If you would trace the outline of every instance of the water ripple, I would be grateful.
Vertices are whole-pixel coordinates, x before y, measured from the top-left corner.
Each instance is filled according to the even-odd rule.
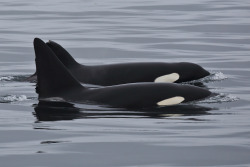
[[[185,84],[189,84],[202,83],[206,83],[220,81],[227,79],[229,78],[224,74],[221,72],[209,72],[212,73],[208,76],[197,80],[186,82],[185,83]]]

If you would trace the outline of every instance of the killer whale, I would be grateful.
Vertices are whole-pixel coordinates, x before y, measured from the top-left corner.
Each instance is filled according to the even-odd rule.
[[[145,82],[158,82],[177,83],[190,81],[199,79],[209,75],[210,73],[200,66],[196,64],[192,63],[185,62],[175,63],[151,62],[137,63],[124,63],[118,64],[100,65],[90,66],[79,64],[62,46],[52,40],[46,43],[58,58],[65,66],[69,70],[73,76],[83,83],[98,85],[106,86],[122,84],[130,83]],[[28,80],[33,80],[35,75],[34,75]]]
[[[205,89],[189,85],[181,85],[173,83],[139,83],[125,84],[113,86],[109,86],[100,88],[87,88],[81,85],[74,75],[70,72],[54,53],[43,41],[38,38],[34,38],[34,47],[36,58],[35,58],[37,73],[37,85],[36,89],[38,94],[39,101],[47,101],[53,99],[79,103],[90,103],[99,104],[117,107],[132,108],[139,108],[159,106],[167,106],[196,100],[208,97],[212,93]]]

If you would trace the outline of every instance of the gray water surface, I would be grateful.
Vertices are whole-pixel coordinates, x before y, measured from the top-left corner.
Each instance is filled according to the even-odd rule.
[[[2,0],[0,14],[0,167],[33,167],[37,166],[52,167],[84,166],[89,167],[132,167],[195,166],[250,166],[250,91],[249,87],[250,79],[250,0],[176,0],[172,1],[138,0],[128,0],[124,1],[112,0],[45,0],[40,2],[25,0],[21,1],[9,0]],[[91,105],[67,104],[39,104],[35,90],[36,83],[22,82],[23,78],[35,72],[34,54],[32,41],[36,36],[44,40],[54,40],[66,48],[80,63],[87,65],[132,62],[178,62],[187,61],[199,64],[212,73],[209,77],[190,83],[206,88],[219,95],[205,100],[161,109],[140,110],[134,111]]]

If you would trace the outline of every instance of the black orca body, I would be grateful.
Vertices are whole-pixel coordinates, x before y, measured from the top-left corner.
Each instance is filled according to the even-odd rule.
[[[204,98],[209,96],[211,92],[205,89],[187,85],[180,85],[172,83],[140,83],[128,84],[91,89],[82,86],[78,80],[74,77],[54,53],[42,40],[35,38],[34,41],[34,45],[36,57],[37,79],[37,92],[39,95],[39,100],[45,100],[53,98],[60,99],[71,102],[84,103],[95,103],[118,107],[133,108],[138,108],[157,106],[163,106],[177,104],[184,102],[192,101]]]
[[[46,43],[58,58],[66,67],[77,80],[83,83],[106,86],[122,84],[130,83],[145,82],[159,82],[176,83],[185,82],[202,78],[209,75],[210,73],[197,64],[184,62],[178,63],[163,63],[159,62],[141,63],[130,63],[116,64],[102,65],[90,66],[82,65],[76,62],[74,58],[60,45],[52,41]],[[31,80],[35,78],[30,78]]]

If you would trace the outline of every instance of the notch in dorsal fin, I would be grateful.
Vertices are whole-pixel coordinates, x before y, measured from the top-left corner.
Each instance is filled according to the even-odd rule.
[[[64,93],[71,90],[76,89],[82,89],[84,88],[71,74],[53,52],[41,39],[35,37],[34,42],[34,46],[36,58],[37,80],[37,93],[39,94],[39,98],[58,97]]]
[[[67,50],[62,47],[62,46],[55,42],[50,40],[50,41],[46,43],[58,58],[67,68],[71,68],[77,66],[81,65],[80,64],[76,62],[74,58],[67,52]]]

